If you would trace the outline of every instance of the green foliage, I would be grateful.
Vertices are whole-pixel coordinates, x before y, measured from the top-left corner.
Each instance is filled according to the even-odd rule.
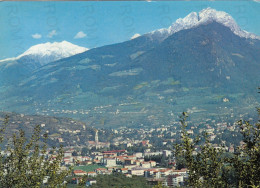
[[[99,168],[103,168],[105,167],[97,164],[92,164],[92,165],[78,166],[74,166],[73,169],[75,170],[79,170],[79,169],[87,172],[94,171]]]
[[[163,155],[161,154],[159,155],[145,156],[144,159],[146,161],[155,161],[155,162],[160,164],[160,166],[164,167],[168,167],[168,158],[167,158]]]
[[[83,147],[81,151],[81,155],[83,156],[87,156],[89,153],[89,149],[87,147]]]
[[[189,115],[185,112],[181,115],[182,133],[181,144],[177,144],[175,148],[176,150],[176,157],[180,166],[180,164],[187,167],[189,171],[189,178],[188,180],[189,186],[196,187],[259,187],[260,185],[260,121],[254,125],[250,124],[248,121],[239,121],[238,123],[240,127],[243,138],[244,145],[238,148],[237,149],[235,155],[227,155],[222,148],[216,149],[211,144],[206,133],[203,134],[203,137],[199,136],[194,140],[191,139],[186,130],[187,125],[186,120]],[[200,145],[200,151],[196,153],[195,146]],[[260,116],[259,109],[258,112]]]
[[[256,187],[256,186],[260,187],[260,124],[259,122],[254,125],[251,124],[247,121],[239,121],[240,128],[243,135],[243,139],[244,145],[238,148],[237,152],[236,152],[235,156],[230,163],[233,167],[235,169],[235,173],[238,181],[236,186],[242,187],[249,186]]]
[[[92,186],[92,188],[109,188],[113,187],[118,188],[148,188],[150,187],[147,183],[144,177],[133,176],[132,178],[129,178],[124,175],[120,173],[114,173],[110,175],[100,175],[96,177],[97,183]]]
[[[159,182],[158,185],[153,186],[153,188],[166,188],[166,186],[163,186],[161,182]]]
[[[186,120],[188,116],[187,113],[184,112],[181,118],[182,130],[182,143],[176,146],[176,150],[179,156],[182,156],[185,162],[185,164],[189,170],[189,185],[196,187],[207,187],[212,186],[217,187],[221,186],[221,179],[220,174],[222,162],[220,157],[224,151],[215,149],[216,148],[211,147],[208,137],[206,133],[204,134],[203,138],[197,137],[194,142],[189,136],[186,130],[187,125]],[[195,145],[202,141],[204,138],[204,145],[201,146],[201,151],[195,155]]]
[[[18,134],[13,134],[11,141],[5,150],[1,149],[0,160],[0,187],[4,187],[8,188],[15,187],[43,187],[43,179],[48,179],[48,183],[44,186],[49,187],[63,187],[64,178],[69,174],[68,170],[61,171],[60,166],[64,152],[61,146],[56,153],[51,155],[50,157],[46,157],[47,151],[47,146],[46,142],[47,138],[47,134],[42,135],[44,141],[41,145],[40,138],[40,127],[38,124],[35,128],[30,140],[26,139],[24,131],[20,130]],[[8,123],[8,118],[6,118],[2,129],[1,130],[0,137],[3,138],[3,133]],[[4,141],[1,139],[1,143]],[[55,148],[52,150],[55,151]]]

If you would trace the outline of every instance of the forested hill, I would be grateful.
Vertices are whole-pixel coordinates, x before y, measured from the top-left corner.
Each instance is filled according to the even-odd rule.
[[[31,136],[36,125],[41,125],[41,134],[48,133],[49,136],[48,143],[51,146],[58,146],[60,143],[66,146],[70,145],[85,144],[89,140],[93,140],[93,137],[95,130],[84,123],[70,118],[65,118],[50,116],[32,115],[28,115],[6,112],[0,112],[0,126],[3,127],[4,125],[5,118],[8,117],[8,123],[4,133],[5,137],[5,145],[13,134],[18,132],[20,130],[24,130],[27,138]]]

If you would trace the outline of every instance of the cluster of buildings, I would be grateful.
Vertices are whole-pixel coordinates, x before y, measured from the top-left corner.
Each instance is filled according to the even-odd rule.
[[[79,166],[72,172],[76,177],[85,176],[93,178],[99,175],[112,174],[116,172],[122,173],[127,177],[138,176],[145,177],[150,185],[156,185],[160,182],[163,186],[175,186],[184,185],[188,178],[188,169],[183,169],[177,170],[175,165],[176,163],[174,158],[170,149],[159,149],[155,147],[152,137],[160,138],[163,146],[172,145],[181,133],[177,126],[172,126],[170,127],[165,126],[158,128],[153,128],[149,130],[142,128],[138,130],[130,129],[122,129],[112,130],[117,137],[110,142],[100,142],[98,136],[98,130],[96,130],[94,141],[88,141],[88,148],[97,148],[87,156],[72,156],[73,150],[69,150],[65,152],[64,161],[64,165],[75,165]],[[192,136],[206,130],[212,142],[223,131],[227,130],[239,133],[236,125],[230,125],[226,123],[220,123],[213,127],[208,124],[204,125],[205,127],[196,130],[194,126],[191,126],[187,131],[188,134]],[[135,152],[130,155],[125,149],[136,145],[139,144],[147,148],[142,152]],[[155,156],[159,156],[167,158],[168,167],[162,167],[163,165],[155,161],[147,159]],[[124,144],[125,148],[121,150],[101,151],[100,148],[108,148],[112,145],[120,145]],[[98,165],[98,167],[90,171],[80,167],[92,166]],[[224,148],[230,152],[234,152],[234,145]],[[137,133],[135,137],[130,138],[133,133]],[[214,147],[219,147],[218,144],[213,144]],[[199,150],[199,145],[197,149]]]
[[[176,141],[180,140],[182,132],[179,122],[174,122],[174,125],[165,125],[161,127],[153,128],[140,127],[139,129],[127,128],[120,128],[116,130],[113,130],[116,137],[111,141],[111,145],[118,146],[124,144],[124,147],[127,148],[135,146],[139,146],[141,145],[148,148],[157,149],[161,148],[164,149],[170,149]],[[214,144],[214,147],[219,147],[224,145],[226,151],[234,152],[234,146],[238,146],[241,144],[236,142],[239,135],[240,137],[240,130],[238,124],[232,124],[225,122],[221,123],[217,123],[213,120],[207,120],[207,121],[192,125],[187,129],[187,133],[189,134],[191,138],[194,138],[198,135],[202,135],[203,131],[207,133],[210,141]]]
[[[99,175],[112,174],[116,172],[124,174],[127,177],[138,176],[145,177],[150,185],[156,185],[160,182],[166,186],[177,186],[183,184],[188,177],[188,173],[187,169],[176,170],[174,166],[167,168],[160,167],[160,164],[155,161],[150,160],[146,161],[144,157],[153,152],[145,153],[139,152],[129,155],[126,150],[116,150],[100,152],[93,152],[88,156],[72,156],[73,150],[65,152],[64,161],[64,165],[76,165],[78,166],[73,172],[74,175],[79,177],[84,175],[93,178]],[[84,171],[84,167],[97,165],[98,164],[98,167],[91,171]],[[164,151],[160,152],[154,152],[154,154],[162,154],[166,157],[165,155],[171,155],[171,151]]]

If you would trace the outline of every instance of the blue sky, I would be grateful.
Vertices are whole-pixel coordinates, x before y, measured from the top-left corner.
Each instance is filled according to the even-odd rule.
[[[90,48],[121,42],[128,40],[136,33],[143,34],[156,29],[168,27],[177,19],[185,16],[193,11],[198,12],[203,9],[209,7],[229,13],[235,19],[242,29],[260,35],[260,3],[243,1],[236,2],[230,1],[197,1],[193,2],[187,1],[142,2],[138,1],[130,2],[117,1],[111,2],[71,2],[66,1],[62,2],[0,2],[0,59],[18,56],[31,46],[41,43],[59,41],[65,40],[78,45]]]

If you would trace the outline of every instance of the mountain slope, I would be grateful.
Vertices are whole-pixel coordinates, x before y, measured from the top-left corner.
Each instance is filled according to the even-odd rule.
[[[63,146],[73,145],[77,144],[78,145],[86,145],[88,140],[94,140],[93,136],[95,135],[95,130],[91,127],[87,127],[85,123],[69,118],[63,118],[52,116],[28,115],[14,113],[6,112],[0,112],[0,124],[2,125],[6,116],[8,116],[9,120],[8,126],[6,128],[4,132],[5,139],[4,140],[4,144],[1,142],[2,146],[8,143],[8,139],[12,138],[13,134],[17,134],[20,130],[24,130],[26,138],[28,138],[32,136],[34,129],[37,125],[41,125],[41,135],[48,132],[48,137],[47,142],[50,147],[59,147],[60,143],[59,144],[58,138],[63,138],[63,143],[62,141]]]
[[[147,54],[146,53],[146,58],[135,64],[141,64],[143,69],[148,71],[147,75],[157,76],[157,78],[164,79],[171,74],[175,76],[188,86],[199,87],[206,85],[212,87],[218,85],[226,88],[227,84],[241,90],[241,85],[236,83],[250,84],[248,82],[253,82],[255,84],[259,83],[258,71],[260,67],[258,60],[260,59],[259,49],[259,40],[245,39],[233,34],[230,29],[216,22],[212,22],[206,25],[202,25],[192,29],[181,31],[167,38],[155,49]],[[155,71],[159,74],[150,74]],[[163,58],[159,55],[154,54],[163,54]],[[199,80],[190,79],[193,78],[199,78]]]
[[[29,77],[21,81],[18,86],[2,93],[2,99],[0,105],[5,110],[31,113],[46,114],[75,117],[83,120],[88,119],[93,126],[138,126],[142,124],[156,125],[169,124],[175,121],[183,110],[194,113],[193,117],[199,122],[206,118],[217,119],[222,122],[228,115],[236,119],[242,117],[245,112],[252,112],[259,103],[256,95],[260,80],[259,74],[260,66],[259,62],[260,56],[260,41],[251,37],[240,36],[230,27],[221,22],[210,14],[207,21],[190,28],[182,29],[171,34],[162,32],[164,38],[153,33],[147,34],[126,42],[92,49],[86,52],[50,63],[38,69]],[[189,16],[187,20],[194,19]]]

